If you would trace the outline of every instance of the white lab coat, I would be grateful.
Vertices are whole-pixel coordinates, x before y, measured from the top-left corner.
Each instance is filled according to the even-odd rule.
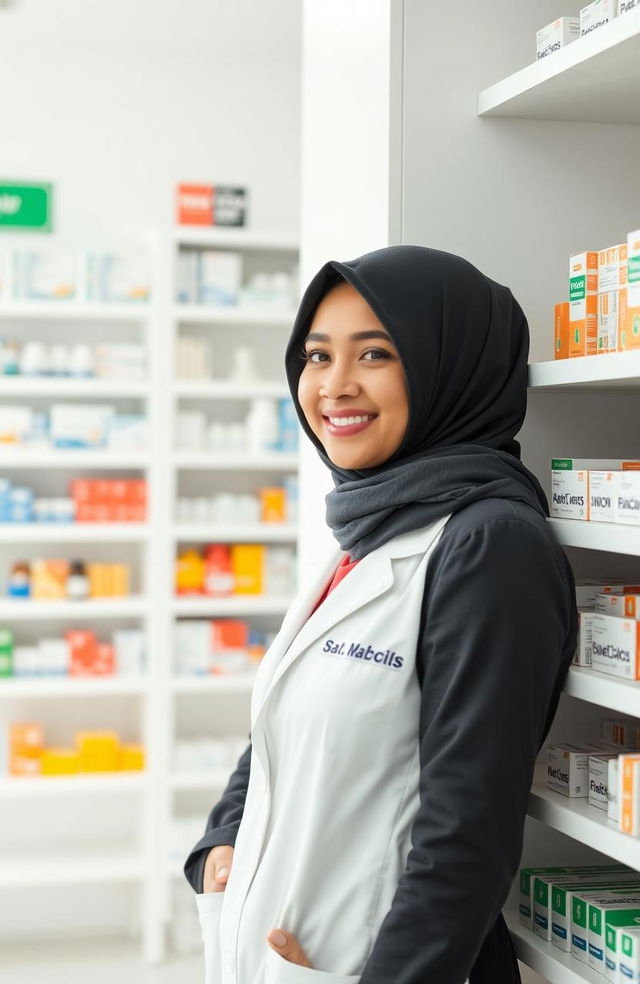
[[[344,554],[339,548],[315,568],[297,594],[261,664],[254,685],[251,704],[252,755],[249,783],[230,876],[224,892],[195,895],[205,948],[206,984],[354,984],[358,981],[392,900],[409,851],[411,828],[419,806],[419,713],[421,694],[415,660],[427,564],[449,515],[425,528],[399,535],[367,555],[332,591],[312,616],[308,616]],[[265,941],[268,931],[278,926],[295,934],[312,965],[312,970],[287,962]]]

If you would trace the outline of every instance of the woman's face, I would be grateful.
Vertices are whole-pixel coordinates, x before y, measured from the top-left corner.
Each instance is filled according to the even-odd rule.
[[[365,300],[351,284],[341,283],[330,291],[318,305],[303,347],[306,362],[298,383],[298,399],[309,425],[334,464],[345,469],[367,469],[384,463],[400,445],[407,426],[409,413],[405,376],[399,355],[387,332]],[[351,418],[365,418],[348,423]]]

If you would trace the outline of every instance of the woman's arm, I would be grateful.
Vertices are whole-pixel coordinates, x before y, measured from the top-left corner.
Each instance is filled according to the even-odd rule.
[[[222,797],[211,811],[207,819],[204,835],[192,849],[184,865],[185,876],[196,893],[203,893],[203,875],[207,854],[211,848],[223,844],[234,846],[244,807],[250,772],[251,741],[238,761],[237,767],[231,776]]]
[[[544,529],[524,518],[502,516],[485,521],[433,551],[425,594],[425,624],[419,656],[423,671],[420,729],[420,807],[413,827],[406,867],[362,975],[359,984],[464,984],[486,937],[500,913],[519,865],[526,808],[537,754],[549,727],[576,642],[575,589],[567,560]]]

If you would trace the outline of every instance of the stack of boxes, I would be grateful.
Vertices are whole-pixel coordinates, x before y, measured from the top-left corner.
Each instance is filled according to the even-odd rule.
[[[560,359],[639,349],[640,345],[640,229],[628,234],[627,242],[596,251],[587,251],[570,256],[569,301],[556,304],[554,358]]]
[[[12,629],[0,626],[0,677],[65,677],[118,675],[123,676],[136,676],[142,673],[144,668],[144,632],[138,628],[122,628],[114,631],[110,642],[101,642],[93,631],[85,629],[73,629],[66,631],[63,638],[43,638],[34,644],[16,644]]]
[[[615,523],[625,525],[640,525],[640,460],[603,459],[553,458],[551,464],[551,516],[556,518],[597,522]]]
[[[13,777],[83,773],[118,772],[144,769],[144,747],[138,743],[121,743],[115,731],[78,731],[75,736],[75,747],[46,747],[44,743],[44,730],[41,724],[34,722],[17,722],[9,725],[5,735],[3,772]]]

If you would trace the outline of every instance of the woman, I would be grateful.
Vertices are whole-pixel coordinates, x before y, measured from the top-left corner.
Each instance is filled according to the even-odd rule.
[[[303,584],[260,667],[252,695],[251,742],[184,867],[195,892],[202,924],[208,980],[225,984],[513,984],[521,979],[501,910],[519,865],[526,805],[536,757],[550,726],[576,642],[575,588],[570,565],[547,526],[548,504],[539,483],[520,461],[517,434],[525,416],[528,326],[510,290],[492,281],[460,257],[414,245],[372,251],[351,262],[328,261],[310,283],[302,299],[284,361],[299,421],[333,476],[335,488],[326,496],[327,520],[340,546]]]

